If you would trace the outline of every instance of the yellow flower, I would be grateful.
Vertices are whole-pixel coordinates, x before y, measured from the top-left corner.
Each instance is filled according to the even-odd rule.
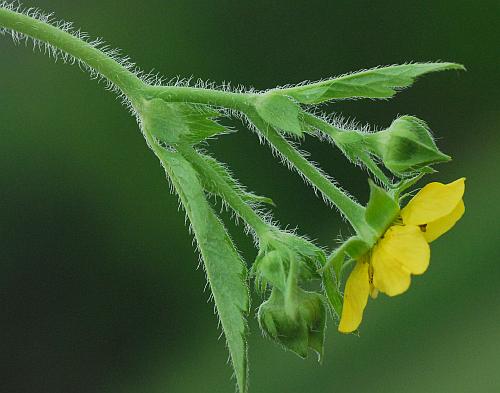
[[[357,262],[346,283],[342,316],[338,327],[340,332],[348,333],[357,329],[361,322],[364,309],[367,303],[369,294],[375,299],[379,291],[391,296],[395,296],[404,292],[408,289],[411,279],[411,274],[423,274],[429,265],[430,255],[430,248],[428,244],[452,228],[464,213],[465,209],[462,198],[465,190],[465,177],[448,184],[444,184],[435,182],[428,184],[417,193],[401,211],[401,220],[390,226],[384,234],[370,251]]]

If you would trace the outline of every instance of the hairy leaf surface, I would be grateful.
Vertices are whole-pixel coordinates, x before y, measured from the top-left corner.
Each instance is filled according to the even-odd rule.
[[[263,203],[275,206],[275,205],[272,199],[264,196],[260,196],[247,191],[232,175],[228,168],[226,166],[209,155],[201,154],[202,157],[211,168],[218,173],[220,177],[224,179],[228,185],[236,191],[244,201],[252,203]],[[222,196],[214,183],[207,177],[203,168],[199,168],[199,174],[203,187],[209,192],[216,195]]]
[[[246,318],[249,308],[249,293],[246,281],[247,273],[246,267],[229,236],[223,224],[213,211],[206,199],[196,171],[180,154],[163,150],[161,158],[162,162],[179,196],[189,218],[204,264],[207,277],[227,343],[238,386],[239,392],[243,393],[247,391],[247,348],[246,336],[247,330]]]
[[[376,68],[350,74],[319,82],[286,89],[282,92],[294,98],[299,102],[305,104],[316,104],[335,99],[352,98],[389,98],[396,94],[397,91],[410,86],[418,76],[432,72],[448,70],[464,70],[463,66],[455,63],[440,62],[436,63],[416,63]]]
[[[185,143],[193,145],[218,134],[226,132],[226,129],[215,121],[213,119],[221,115],[218,112],[210,107],[181,102],[166,102],[161,99],[155,98],[146,103],[141,114],[145,128],[158,139],[168,144]]]
[[[258,97],[255,107],[260,117],[267,123],[286,132],[299,136],[303,133],[301,124],[299,119],[300,111],[299,105],[289,98],[282,95],[266,93]]]

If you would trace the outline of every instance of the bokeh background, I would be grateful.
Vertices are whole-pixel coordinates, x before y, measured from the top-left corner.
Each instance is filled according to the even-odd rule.
[[[41,7],[124,50],[144,69],[154,69],[170,78],[177,75],[264,88],[317,79],[372,66],[410,61],[447,60],[466,64],[468,72],[431,74],[391,101],[338,102],[329,110],[384,128],[399,114],[412,114],[429,121],[441,148],[455,159],[441,168],[431,179],[446,182],[467,176],[466,214],[454,230],[432,245],[432,264],[425,276],[415,278],[410,291],[396,298],[381,297],[368,305],[360,337],[339,335],[332,324],[328,332],[324,365],[318,365],[313,355],[306,362],[263,339],[252,316],[250,342],[251,392],[500,392],[500,350],[499,175],[500,2],[496,0],[348,1],[167,1],[29,0],[24,5]],[[170,193],[161,168],[145,144],[133,119],[114,97],[77,68],[64,65],[2,37],[0,47],[0,392],[227,393],[235,391],[227,356],[205,288],[205,280],[175,196]],[[255,192],[272,197],[278,205],[274,213],[284,226],[292,226],[332,248],[339,233],[348,234],[349,230],[296,175],[288,172],[252,134],[234,122],[240,131],[212,142],[209,150],[232,167],[239,178]],[[365,173],[350,166],[337,150],[309,138],[303,145],[318,162],[364,203],[369,193]],[[249,263],[255,256],[254,246],[239,226],[227,224]],[[254,298],[253,312],[260,301]]]

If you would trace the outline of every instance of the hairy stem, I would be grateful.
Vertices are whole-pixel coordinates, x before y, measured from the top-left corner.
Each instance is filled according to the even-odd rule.
[[[133,103],[140,105],[141,101],[156,98],[171,102],[189,102],[213,105],[236,110],[248,115],[272,145],[333,203],[334,203],[361,236],[366,228],[364,224],[364,208],[352,199],[328,179],[277,132],[254,114],[253,104],[256,94],[250,93],[239,93],[208,89],[170,86],[160,87],[148,86],[139,77],[105,53],[77,37],[50,24],[17,12],[4,8],[0,8],[0,26],[20,33],[51,45],[83,62],[117,86]],[[259,237],[268,231],[268,224],[245,203],[214,171],[207,167],[194,149],[183,147],[181,152],[192,164],[196,164],[206,172],[218,186],[227,202],[256,232]],[[145,131],[145,137],[149,145],[158,157],[160,147],[151,135]]]
[[[253,104],[254,94],[235,93],[198,88],[176,87],[151,87],[146,89],[146,93],[150,98],[157,97],[167,101],[200,103],[208,105],[215,105],[237,110],[246,114],[272,145],[290,162],[316,187],[333,203],[334,203],[361,236],[366,229],[364,222],[364,208],[348,196],[326,177],[291,145],[276,131],[261,120],[259,116],[254,113]]]
[[[168,102],[187,102],[218,106],[230,109],[241,110],[251,105],[253,97],[257,94],[243,93],[239,93],[226,91],[192,87],[174,86],[148,86],[144,91],[146,99],[156,98],[160,98]]]
[[[262,133],[274,148],[284,157],[303,175],[316,187],[335,205],[351,224],[356,231],[361,234],[367,229],[364,223],[364,208],[351,198],[332,182],[325,177],[318,168],[317,168],[310,162],[298,151],[281,135],[275,130],[262,121],[257,115],[247,113],[248,117]]]
[[[73,35],[47,23],[20,13],[15,12],[5,8],[0,8],[0,27],[21,33],[34,39],[51,45],[81,61],[90,67],[117,86],[119,89],[131,99],[137,95],[136,91],[142,89],[145,85],[143,81],[125,67],[97,48]]]
[[[269,224],[262,219],[240,196],[233,188],[229,186],[225,180],[212,168],[206,164],[206,162],[192,146],[184,145],[177,145],[176,148],[184,157],[188,161],[198,170],[202,170],[205,176],[210,178],[222,195],[224,199],[235,212],[240,217],[254,230],[258,238],[261,239],[267,236],[270,228]]]
[[[322,132],[330,137],[341,150],[344,150],[342,141],[343,133],[350,131],[348,130],[343,130],[336,127],[326,121],[311,114],[304,114],[304,121],[316,129]],[[366,150],[363,149],[363,145],[358,147],[356,158],[363,163],[370,172],[384,184],[391,185],[391,182],[385,174],[377,165]]]

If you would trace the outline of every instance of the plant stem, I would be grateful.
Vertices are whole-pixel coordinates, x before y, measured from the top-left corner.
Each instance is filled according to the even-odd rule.
[[[0,7],[0,26],[26,35],[51,45],[83,62],[114,84],[136,105],[140,105],[142,100],[158,97],[168,101],[192,102],[219,106],[240,111],[248,115],[272,145],[330,200],[334,203],[354,227],[361,236],[364,229],[364,208],[348,196],[330,181],[279,134],[254,114],[253,103],[256,94],[248,93],[237,93],[208,89],[184,87],[159,87],[149,86],[129,70],[105,53],[79,38],[52,25],[20,13]],[[256,232],[259,237],[268,231],[268,224],[247,205],[216,172],[206,166],[194,148],[182,147],[181,152],[191,163],[203,169],[217,185],[228,203]],[[161,148],[150,134],[145,132],[145,138],[157,156]]]
[[[336,127],[326,121],[311,114],[304,114],[304,121],[316,129],[317,129],[329,136],[335,143],[348,157],[354,154],[347,154],[347,150],[342,140],[344,135],[342,134],[355,131],[348,130],[343,130]],[[361,142],[361,146],[356,146],[355,157],[364,164],[369,171],[385,185],[390,186],[392,183],[381,169],[377,165],[367,152],[363,149],[363,145]]]
[[[244,108],[251,106],[253,98],[257,94],[245,93],[239,93],[226,91],[192,87],[166,86],[147,86],[144,91],[145,99],[160,98],[168,102],[184,102],[199,103],[207,105],[213,105],[241,111]]]
[[[240,217],[254,230],[258,238],[262,239],[266,237],[270,229],[270,225],[261,218],[238,194],[233,188],[229,186],[225,180],[211,167],[207,164],[199,154],[192,146],[186,145],[177,145],[176,148],[184,157],[188,161],[198,170],[202,170],[205,176],[210,178],[222,195],[224,199],[235,212]]]
[[[335,205],[351,224],[356,231],[362,236],[366,230],[366,225],[364,225],[364,207],[359,204],[351,198],[332,182],[326,178],[324,174],[310,162],[298,151],[281,135],[278,132],[261,120],[259,116],[251,113],[247,113],[250,119],[263,134],[273,147],[288,160],[293,164],[296,169],[308,179],[310,183],[316,187]]]
[[[55,47],[81,61],[93,69],[114,84],[131,99],[137,95],[137,91],[142,89],[146,86],[143,81],[122,65],[100,50],[79,38],[52,25],[26,15],[9,10],[5,8],[0,8],[0,27],[15,31],[23,34],[39,41],[47,43]]]
[[[336,205],[341,212],[348,220],[359,234],[363,235],[366,230],[364,223],[364,208],[348,196],[327,178],[312,164],[304,157],[276,131],[261,120],[259,116],[254,113],[253,104],[254,94],[235,93],[198,88],[178,87],[150,87],[145,90],[147,99],[157,97],[167,101],[182,102],[194,102],[209,105],[215,105],[237,110],[246,114],[249,118],[277,150],[296,167],[298,171],[302,174],[332,202]]]

